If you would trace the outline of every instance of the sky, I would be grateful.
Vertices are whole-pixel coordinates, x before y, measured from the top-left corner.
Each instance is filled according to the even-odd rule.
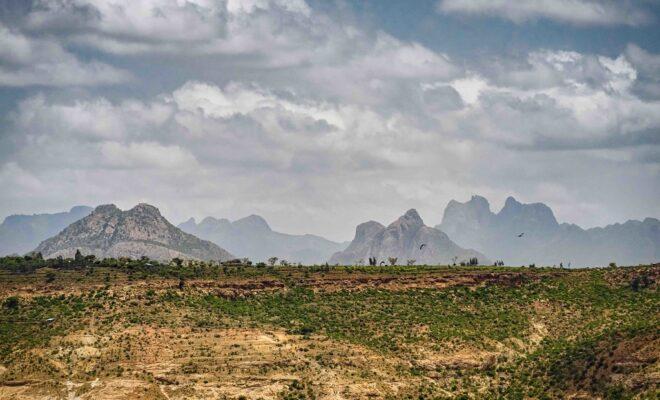
[[[467,201],[473,193],[487,197],[496,212],[510,195],[523,202],[544,202],[554,210],[558,220],[590,227],[660,215],[660,0],[417,0],[2,0],[0,10],[0,215],[64,211],[75,205],[115,204],[125,210],[142,201],[155,205],[175,224],[191,217],[237,218],[259,213],[277,230],[292,233],[314,233],[336,240],[351,240],[356,225],[369,219],[387,223],[415,207],[429,226],[440,222],[445,205],[451,200]]]

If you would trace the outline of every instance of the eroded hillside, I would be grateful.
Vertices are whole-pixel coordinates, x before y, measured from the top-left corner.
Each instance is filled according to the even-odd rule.
[[[81,263],[61,269],[16,267],[22,262],[15,259],[0,275],[0,295],[3,305],[0,329],[0,398],[163,399],[338,399],[501,398],[652,398],[657,392],[660,348],[657,283],[660,266],[571,271],[555,269],[409,267],[339,267],[261,268],[194,264],[185,266],[153,264],[145,261],[117,262],[111,267],[102,262]]]

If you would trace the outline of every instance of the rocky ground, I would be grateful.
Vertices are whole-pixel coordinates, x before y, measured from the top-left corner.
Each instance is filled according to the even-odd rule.
[[[210,276],[206,270],[183,280],[146,272],[96,266],[54,271],[43,268],[28,274],[0,272],[0,300],[3,305],[0,326],[0,399],[367,399],[504,398],[653,398],[658,395],[660,345],[657,282],[660,266],[572,271],[553,269],[408,267],[266,268],[223,269]]]

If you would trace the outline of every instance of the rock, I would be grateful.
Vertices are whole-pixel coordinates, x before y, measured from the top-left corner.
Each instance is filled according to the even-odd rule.
[[[488,202],[484,197],[473,196],[469,201],[462,203],[453,200],[449,202],[444,212],[442,223],[436,227],[444,231],[459,245],[477,249],[508,265],[527,265],[533,263],[540,265],[557,265],[561,263],[565,266],[603,266],[615,261],[622,265],[631,265],[651,263],[660,259],[660,222],[653,218],[647,218],[643,221],[629,221],[623,224],[616,224],[601,228],[583,229],[576,225],[558,223],[551,208],[542,203],[523,204],[512,197],[506,199],[504,207],[497,213],[491,212]],[[524,231],[524,237],[517,236]]]
[[[483,263],[491,263],[484,255],[474,250],[463,249],[450,240],[445,233],[437,229],[426,226],[416,210],[412,209],[386,227],[374,221],[361,224],[356,229],[356,236],[346,250],[336,253],[330,258],[329,263],[334,264],[355,264],[360,260],[367,261],[369,257],[376,257],[378,263],[383,261],[387,262],[390,257],[397,257],[397,263],[403,265],[410,259],[416,260],[416,264],[451,264],[455,259],[457,263],[475,257]],[[425,244],[421,250],[421,244]]]
[[[45,258],[64,257],[72,257],[78,249],[85,255],[93,254],[99,258],[110,257],[118,258],[123,257],[139,258],[145,256],[152,259],[165,261],[177,257],[184,259],[219,260],[224,261],[235,257],[225,250],[208,241],[202,240],[175,227],[164,218],[156,207],[142,203],[127,211],[122,211],[112,204],[99,206],[88,216],[72,224],[55,236],[42,242],[35,251],[41,252]]]

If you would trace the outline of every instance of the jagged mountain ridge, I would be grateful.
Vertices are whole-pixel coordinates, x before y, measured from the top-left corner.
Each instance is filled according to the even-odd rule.
[[[570,264],[576,266],[586,266],[605,265],[612,261],[621,264],[635,264],[657,262],[660,258],[660,221],[654,218],[647,218],[643,221],[630,220],[623,224],[615,224],[600,228],[583,229],[575,224],[558,223],[551,208],[542,203],[523,204],[511,197],[507,198],[504,207],[497,213],[493,213],[487,200],[480,196],[473,196],[469,201],[462,203],[452,200],[445,209],[442,222],[437,227],[445,232],[460,245],[476,248],[511,265],[535,263],[546,265]],[[518,234],[525,232],[519,239]]]
[[[218,219],[208,216],[198,223],[192,218],[177,226],[184,231],[213,242],[240,257],[246,257],[254,261],[264,261],[273,256],[293,262],[300,262],[306,264],[316,264],[325,262],[332,254],[345,248],[347,244],[334,242],[319,236],[309,234],[303,235],[294,235],[277,232],[272,230],[264,218],[257,215],[252,215],[232,222],[227,219]]]
[[[404,264],[409,260],[414,259],[416,264],[449,264],[464,261],[474,257],[478,258],[481,263],[490,263],[486,256],[474,250],[461,248],[457,245],[442,231],[425,225],[416,210],[412,209],[386,227],[375,221],[370,221],[357,226],[355,237],[346,250],[336,253],[330,258],[329,263],[334,264],[354,264],[360,262],[367,262],[368,258],[375,257],[380,262],[387,261],[389,257],[397,257],[399,264]],[[422,244],[426,245],[420,250]]]
[[[23,254],[32,250],[42,241],[58,233],[72,223],[88,215],[92,212],[93,208],[85,206],[74,206],[68,212],[35,214],[31,215],[13,215],[6,217],[2,224],[0,224],[0,256],[15,254]]]
[[[93,254],[99,257],[125,257],[138,258],[145,256],[157,260],[169,260],[175,257],[187,259],[215,260],[222,261],[234,258],[232,254],[212,243],[184,232],[167,221],[154,206],[142,203],[124,212],[112,204],[99,206],[88,216],[70,225],[57,235],[42,242],[35,250],[42,253],[43,257],[51,258],[59,256],[72,257],[79,248],[84,255]]]

